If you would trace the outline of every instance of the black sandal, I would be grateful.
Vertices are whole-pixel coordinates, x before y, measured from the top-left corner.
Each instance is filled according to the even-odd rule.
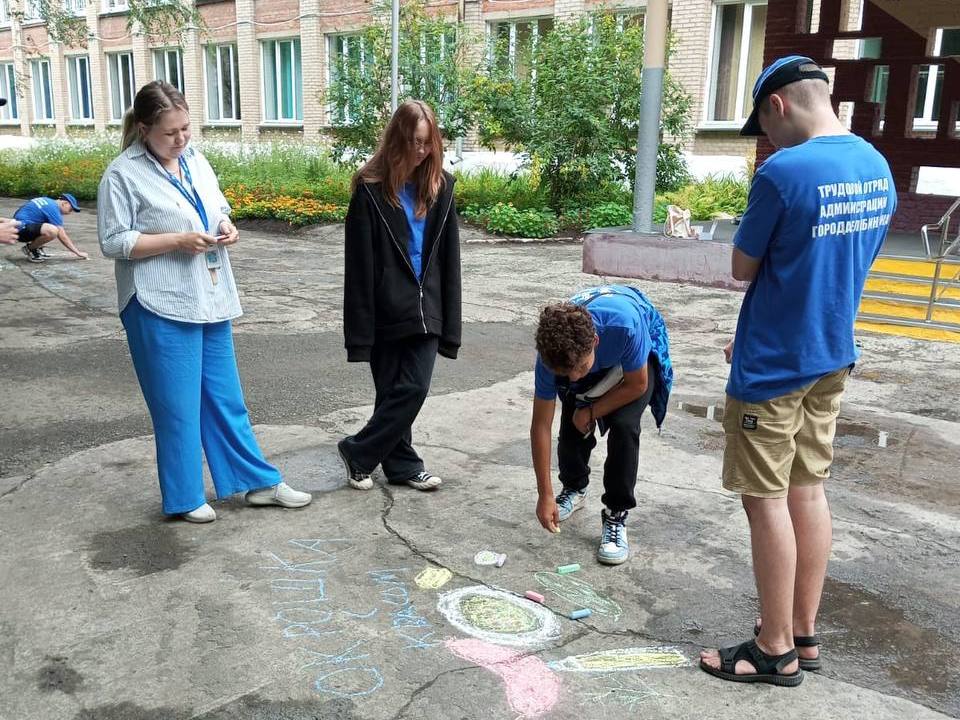
[[[746,683],[764,683],[787,687],[796,687],[803,681],[803,670],[798,670],[792,673],[782,673],[783,668],[799,658],[795,648],[786,653],[775,656],[764,653],[757,645],[755,640],[749,640],[739,645],[720,649],[719,654],[721,662],[720,668],[714,668],[701,659],[700,668],[709,674],[730,681]],[[737,674],[735,668],[739,660],[746,660],[754,666],[756,672],[748,674]]]
[[[804,658],[799,656],[799,664],[801,669],[807,671],[819,671],[822,667],[821,659],[818,652],[817,658]],[[795,647],[819,647],[820,643],[818,635],[810,636],[793,636]],[[755,623],[754,630],[754,636],[758,636],[760,632],[760,625]]]

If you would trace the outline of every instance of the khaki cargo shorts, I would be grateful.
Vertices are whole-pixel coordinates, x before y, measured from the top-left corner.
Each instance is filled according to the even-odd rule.
[[[808,485],[822,482],[829,477],[833,456],[833,443],[841,397],[851,368],[843,368],[791,393],[758,403],[749,403],[727,396],[723,419],[726,442],[723,463],[723,487],[733,492],[756,497],[778,498],[786,496],[790,485]]]

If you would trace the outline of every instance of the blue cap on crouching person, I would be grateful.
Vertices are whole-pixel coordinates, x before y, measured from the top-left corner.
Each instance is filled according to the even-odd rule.
[[[75,196],[69,193],[64,193],[59,196],[59,198],[67,201],[75,212],[80,212],[81,210],[75,197]]]
[[[810,58],[805,56],[791,55],[776,60],[761,72],[754,86],[752,93],[754,104],[753,110],[740,132],[740,136],[761,136],[765,134],[760,125],[758,117],[758,110],[762,101],[772,93],[788,84],[806,79],[820,79],[825,82],[829,82],[827,75],[820,66]]]

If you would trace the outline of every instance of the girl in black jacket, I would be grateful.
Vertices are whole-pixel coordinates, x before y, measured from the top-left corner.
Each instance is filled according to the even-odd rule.
[[[455,360],[461,338],[461,300],[459,234],[453,195],[454,178],[442,169],[443,155],[442,140],[433,111],[422,101],[410,100],[400,105],[388,124],[375,155],[356,173],[345,229],[344,334],[349,362],[369,362],[376,390],[374,414],[359,432],[337,443],[351,487],[364,490],[373,488],[371,473],[379,463],[389,484],[407,484],[421,491],[440,486],[442,479],[428,472],[412,445],[411,427],[427,396],[437,353]]]

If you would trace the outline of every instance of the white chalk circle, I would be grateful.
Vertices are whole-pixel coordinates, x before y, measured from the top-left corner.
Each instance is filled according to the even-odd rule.
[[[529,647],[551,643],[560,636],[560,624],[555,614],[546,607],[510,593],[481,586],[471,586],[446,592],[439,596],[437,607],[451,625],[463,633],[491,643],[516,647]]]

